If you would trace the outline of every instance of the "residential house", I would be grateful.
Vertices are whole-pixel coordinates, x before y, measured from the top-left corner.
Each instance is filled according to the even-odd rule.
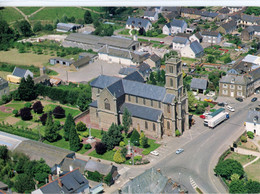
[[[220,14],[216,17],[216,21],[221,23],[225,23],[229,21],[229,16],[226,14]]]
[[[151,69],[150,65],[149,65],[146,63],[142,63],[138,66],[137,67],[137,68],[139,72],[143,77],[145,80],[148,78],[152,70]]]
[[[72,60],[58,57],[54,57],[56,58],[51,58],[50,57],[49,62],[51,65],[60,64],[67,66],[73,65],[72,64],[76,61]]]
[[[253,110],[249,110],[248,113],[247,118],[245,122],[245,127],[247,131],[251,131],[252,132],[256,135],[259,136],[260,134],[260,111]]]
[[[175,36],[172,41],[172,49],[176,51],[181,51],[183,48],[189,44],[190,44],[190,42],[188,38],[183,37]]]
[[[190,36],[189,39],[191,42],[196,41],[200,43],[202,42],[203,38],[200,32],[196,32],[196,33]]]
[[[199,58],[203,56],[204,54],[204,50],[200,43],[197,41],[193,41],[193,42],[186,46],[182,49],[180,51],[182,57],[193,58]]]
[[[243,28],[246,27],[256,25],[260,25],[260,17],[256,16],[249,15],[243,14],[242,13],[241,18],[238,22],[238,26],[243,27]]]
[[[128,19],[126,23],[126,29],[131,29],[140,30],[140,28],[142,28],[146,31],[150,30],[152,26],[151,22],[149,20],[140,18],[131,17],[129,18]]]
[[[94,172],[96,171],[100,173],[101,175],[106,176],[110,173],[112,175],[113,181],[117,180],[119,176],[117,169],[117,167],[112,164],[114,163],[108,164],[106,164],[101,162],[95,161],[90,159],[86,164],[85,169],[85,171]]]
[[[222,14],[229,14],[230,13],[230,9],[226,8],[228,7],[224,7],[222,8],[218,11],[218,12]]]
[[[196,78],[192,78],[190,86],[190,88],[192,91],[196,91],[196,92],[204,94],[207,88],[208,82],[206,79]]]
[[[227,7],[230,11],[230,13],[233,13],[238,12],[244,9],[242,8],[244,7]]]
[[[7,81],[1,77],[0,78],[0,97],[1,99],[3,95],[9,95],[9,85]]]
[[[157,21],[158,19],[158,12],[154,11],[145,11],[144,14],[144,19],[149,19],[151,21]]]
[[[219,28],[218,27],[217,31],[225,35],[228,34],[230,34],[237,29],[237,23],[233,20],[230,21],[226,23],[221,24]]]
[[[7,75],[7,81],[15,83],[20,83],[21,79],[24,78],[26,79],[29,75],[30,76],[33,78],[33,73],[29,70],[27,68],[27,70],[16,67],[15,68],[12,73],[12,75]]]
[[[144,61],[152,68],[156,68],[154,67],[159,68],[161,64],[161,59],[158,55],[154,54],[152,54],[149,58]]]
[[[69,32],[76,31],[78,29],[83,27],[85,25],[80,24],[66,23],[58,23],[57,26],[56,30],[60,32]]]
[[[204,20],[211,21],[215,21],[217,16],[218,16],[218,13],[205,11],[201,13],[201,19]]]
[[[166,61],[166,82],[165,87],[156,86],[144,83],[144,79],[137,71],[129,75],[122,79],[119,78],[102,75],[90,83],[92,90],[92,102],[90,105],[90,122],[99,126],[100,129],[104,128],[108,129],[112,123],[118,124],[122,123],[122,115],[126,107],[132,116],[132,127],[140,131],[143,130],[146,134],[157,135],[157,137],[162,137],[162,135],[175,135],[175,130],[177,129],[181,132],[189,128],[188,121],[188,109],[187,96],[183,87],[182,66],[181,61],[177,58],[171,58]]]
[[[254,35],[255,31],[253,27],[254,26],[248,26],[250,27],[246,27],[241,33],[241,38],[243,41],[247,41],[252,40]]]
[[[85,174],[85,167],[87,163],[87,161],[79,159],[74,157],[75,158],[67,158],[67,157],[62,160],[63,161],[59,164],[60,168],[60,171],[58,175],[65,172],[73,171],[74,169],[78,169],[81,174]]]
[[[184,33],[187,27],[187,23],[183,20],[181,20],[173,19],[171,22],[166,24],[163,28],[163,34],[169,35],[173,35],[179,33]]]
[[[181,17],[183,17],[193,19],[200,19],[201,17],[202,11],[195,8],[189,8],[183,7],[181,10]]]
[[[80,173],[78,169],[74,169],[76,170],[71,171],[60,177],[54,180],[53,181],[50,177],[49,183],[46,184],[32,192],[32,194],[40,194],[59,193],[89,193],[89,183],[87,179]]]
[[[207,43],[215,44],[219,44],[221,41],[221,37],[222,37],[220,33],[216,31],[203,31],[201,34],[203,38],[202,42]]]

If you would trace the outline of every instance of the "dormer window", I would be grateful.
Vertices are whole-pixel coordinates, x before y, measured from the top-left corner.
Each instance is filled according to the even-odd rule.
[[[231,83],[234,83],[235,81],[235,79],[233,77],[231,80]]]
[[[141,26],[141,22],[140,22],[137,24]]]

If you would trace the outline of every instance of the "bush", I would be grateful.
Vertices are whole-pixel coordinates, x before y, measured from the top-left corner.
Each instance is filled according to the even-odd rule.
[[[119,144],[120,147],[124,147],[125,146],[125,142],[121,141]]]
[[[86,131],[87,129],[86,124],[84,124],[84,123],[80,121],[81,122],[77,123],[76,128],[77,131]]]
[[[118,149],[115,154],[114,153],[113,159],[115,162],[120,164],[125,162],[126,160],[126,158],[122,155],[121,150],[122,149]]]
[[[94,172],[92,172],[88,171],[87,173],[88,177],[87,178],[94,181],[98,182],[102,181],[103,177],[100,173],[96,171]]]
[[[89,149],[88,150],[92,148],[93,147],[89,144],[85,144],[84,148],[85,146],[85,149]]]
[[[246,143],[247,141],[247,140],[246,136],[242,135],[244,136],[241,136],[241,142],[242,142]]]
[[[130,142],[131,140],[131,144],[132,142],[135,146],[139,146],[139,141],[140,135],[136,129],[134,129],[131,135]]]
[[[177,128],[177,130],[175,130],[175,136],[178,137],[182,134],[180,132]]]
[[[40,118],[40,120],[43,126],[44,125],[46,124],[47,117],[47,113],[44,113]]]
[[[55,118],[64,118],[65,116],[65,110],[60,106],[56,106],[54,110],[53,109],[53,114]]]
[[[205,101],[204,100],[203,105],[204,107],[208,107],[209,103]]]
[[[100,142],[98,142],[97,144],[96,142],[95,149],[97,154],[102,155],[107,151],[106,145],[104,143]]]
[[[83,137],[88,137],[89,135],[87,131],[86,131],[82,133]]]
[[[108,174],[108,175],[104,177],[104,181],[109,187],[112,183],[113,185],[113,178],[111,173]]]
[[[26,107],[21,109],[20,110],[20,115],[23,121],[24,120],[31,120],[32,118],[31,109]]]
[[[19,116],[18,111],[19,110],[15,109],[11,112],[15,115],[15,117]]]
[[[33,103],[27,102],[24,104],[24,107],[31,108],[32,104]]]
[[[12,96],[10,95],[4,95],[3,94],[2,99],[3,104],[5,104],[11,101],[12,100]]]
[[[38,101],[34,103],[32,109],[33,107],[33,109],[35,113],[39,114],[43,113],[43,109],[44,107],[42,105],[41,101]]]
[[[20,101],[21,100],[20,95],[18,91],[19,90],[14,90],[16,91],[13,91],[10,93],[12,97],[13,100]]]
[[[254,137],[254,133],[250,131],[249,132],[248,130],[247,135],[250,139],[253,139]]]
[[[142,160],[142,156],[134,156],[134,160],[137,161],[141,161]]]

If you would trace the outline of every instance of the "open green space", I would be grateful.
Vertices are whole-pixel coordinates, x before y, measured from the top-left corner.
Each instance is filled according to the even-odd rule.
[[[28,127],[34,123],[30,121],[25,121],[21,120],[17,122],[16,122],[14,126],[17,126],[25,128]]]
[[[245,171],[248,177],[248,179],[251,179],[259,182],[260,180],[260,159],[257,160],[257,161],[250,165],[245,168]]]
[[[18,9],[19,9],[26,15],[30,15],[41,8],[42,7],[18,7]]]
[[[106,160],[113,161],[114,161],[113,158],[115,152],[112,150],[108,151],[102,155],[97,154],[95,149],[94,151],[93,151],[87,155],[90,156]]]
[[[244,165],[252,161],[256,158],[256,156],[244,155],[233,152],[232,152],[227,156],[226,160],[228,157],[228,159],[232,159],[237,161],[241,163],[243,165]]]
[[[20,84],[9,83],[9,89],[10,91],[18,89],[19,85]]]
[[[24,107],[25,102],[21,103],[17,103],[17,101],[13,101],[8,104],[4,106],[6,107],[9,107],[19,110]]]
[[[5,121],[6,118],[12,115],[12,113],[7,113],[0,111],[0,122]]]
[[[4,21],[5,20],[8,23],[14,22],[16,21],[24,18],[17,10],[12,7],[6,7],[1,9],[0,10],[0,15]]]
[[[148,139],[148,143],[149,147],[148,148],[144,148],[143,152],[142,153],[142,154],[147,155],[152,151],[158,148],[159,146],[160,148],[160,144],[155,143],[156,141],[157,140]]]

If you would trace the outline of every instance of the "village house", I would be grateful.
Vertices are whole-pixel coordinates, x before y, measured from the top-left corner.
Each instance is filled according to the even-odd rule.
[[[253,110],[249,110],[247,116],[247,120],[246,118],[245,125],[246,131],[250,131],[254,133],[255,135],[259,136],[260,134],[260,111]]]
[[[182,57],[193,58],[199,58],[203,56],[204,54],[204,50],[200,43],[197,41],[193,41],[193,42],[187,45],[182,49],[180,51]]]
[[[3,95],[9,95],[9,85],[7,81],[1,77],[0,78],[0,97],[1,99]]]
[[[196,32],[196,33],[190,36],[189,39],[191,42],[196,41],[200,43],[202,42],[203,38],[200,32]]]
[[[219,11],[218,9],[218,13],[225,14],[229,14],[230,13],[230,9],[226,8],[228,7],[225,7],[221,8]]]
[[[218,13],[205,11],[201,13],[201,18],[202,20],[211,21],[215,21],[217,16],[218,16]]]
[[[28,69],[26,70],[21,68],[15,67],[15,68],[12,73],[12,75],[7,75],[7,81],[15,83],[20,83],[21,79],[24,78],[26,79],[29,75],[30,76],[33,78],[33,73],[29,70]]]
[[[128,19],[126,23],[126,29],[131,29],[138,30],[139,32],[140,28],[142,28],[146,31],[150,30],[152,26],[151,22],[150,21],[146,19],[138,18],[131,17],[129,18]]]
[[[186,46],[189,44],[190,44],[190,42],[188,38],[184,37],[175,36],[172,41],[172,49],[176,51],[180,51]]]
[[[187,96],[183,87],[182,66],[181,61],[177,58],[171,58],[166,61],[166,82],[165,87],[156,86],[144,83],[144,79],[142,77],[137,71],[129,75],[122,79],[115,77],[101,75],[93,81],[91,82],[92,92],[92,102],[90,105],[90,119],[91,123],[97,124],[100,129],[104,128],[108,129],[112,123],[118,124],[122,124],[122,116],[125,109],[129,111],[132,116],[132,124],[131,128],[135,128],[139,131],[143,130],[147,134],[153,135],[159,138],[165,135],[175,135],[175,130],[179,130],[181,133],[189,128],[188,107]]]
[[[249,15],[243,14],[242,13],[240,20],[238,20],[238,26],[244,28],[250,26],[256,25],[260,25],[260,17],[256,16]]]
[[[251,40],[255,37],[259,37],[260,33],[260,25],[253,25],[255,26],[250,26],[245,28],[241,33],[241,36],[242,40],[247,41]]]
[[[191,90],[196,92],[204,94],[207,88],[208,82],[206,79],[196,78],[192,78],[190,86]]]
[[[144,14],[144,19],[149,19],[151,21],[157,21],[158,19],[158,12],[154,11],[145,11]]]
[[[237,24],[234,20],[230,20],[229,22],[221,24],[219,28],[218,27],[217,31],[225,35],[228,34],[230,34],[237,29]]]
[[[144,61],[152,68],[159,68],[161,64],[161,59],[158,55],[154,54],[152,54],[149,58]]]
[[[203,42],[205,43],[218,44],[222,41],[221,40],[222,37],[220,33],[216,31],[203,31],[201,34],[203,38]]]
[[[165,26],[164,24],[163,30],[163,34],[169,35],[173,35],[179,33],[184,33],[187,27],[187,23],[183,20],[179,20],[173,19],[169,24],[168,22]]]
[[[201,17],[202,11],[199,10],[194,8],[189,8],[183,7],[181,10],[181,17],[193,19],[200,19]]]
[[[227,7],[230,11],[230,13],[233,13],[238,12],[244,9],[242,8],[244,7]]]

